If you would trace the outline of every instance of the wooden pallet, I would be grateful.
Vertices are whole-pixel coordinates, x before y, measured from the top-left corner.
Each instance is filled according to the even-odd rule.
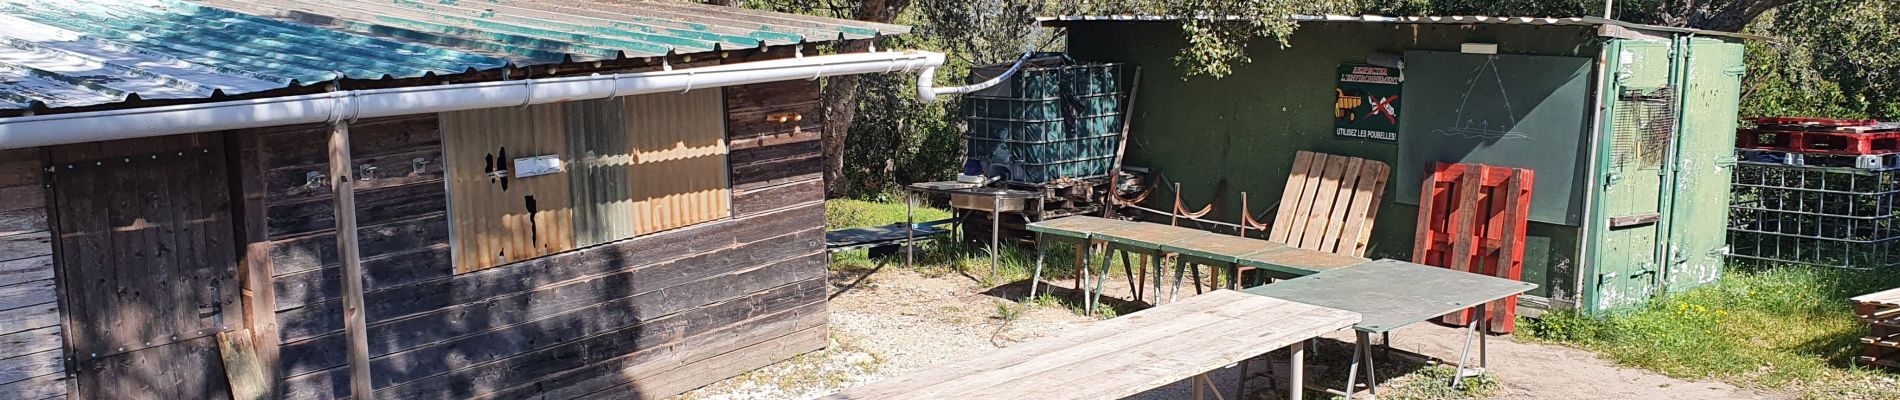
[[[1476,164],[1439,163],[1423,187],[1412,262],[1514,280],[1521,280],[1524,242],[1534,179],[1534,171]],[[1513,296],[1490,304],[1491,329],[1496,333],[1508,333],[1514,330],[1517,297]],[[1444,316],[1443,322],[1461,325],[1468,324],[1475,310]]]
[[[1857,358],[1858,363],[1870,367],[1883,367],[1900,369],[1900,288],[1894,289],[1853,298],[1856,316],[1871,325],[1869,335],[1861,339],[1864,348],[1863,355]]]
[[[1368,159],[1299,151],[1296,156],[1273,223],[1268,232],[1268,240],[1295,248],[1362,257],[1367,250],[1371,229],[1379,208],[1390,169],[1385,163]],[[1249,213],[1247,225],[1254,225]]]

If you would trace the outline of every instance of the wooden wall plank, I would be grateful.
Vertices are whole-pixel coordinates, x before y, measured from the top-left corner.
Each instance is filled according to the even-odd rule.
[[[41,352],[0,359],[0,383],[11,383],[42,376],[63,374],[65,370],[60,351],[56,350],[50,350]]]
[[[56,301],[54,280],[41,280],[0,287],[0,309],[10,309],[43,304]]]
[[[19,354],[29,354],[61,349],[62,343],[62,332],[60,326],[49,326],[32,330],[17,332],[0,336],[0,354],[14,355]]]
[[[222,399],[230,397],[229,385],[223,373],[215,335],[193,339],[98,359],[79,362],[76,383],[78,398],[195,399]]]
[[[38,187],[41,181],[43,159],[39,153],[40,148],[0,150],[0,188],[29,187]],[[17,193],[10,196],[19,196]],[[1,200],[9,197],[0,197]]]
[[[432,282],[365,294],[371,303],[366,310],[371,321],[372,336],[378,338],[372,346],[372,354],[380,355],[443,339],[531,320],[600,302],[657,290],[727,273],[749,266],[758,266],[817,252],[814,248],[763,241],[731,250],[709,253],[559,285],[512,293],[498,298],[455,290],[438,290],[445,284]],[[339,327],[332,319],[318,316],[338,313],[335,302],[324,302],[280,314],[286,340],[297,340],[318,335],[331,335]],[[783,240],[819,241],[823,233],[815,229],[799,234],[786,236]],[[327,348],[323,343],[302,344],[289,342],[284,349],[287,354],[305,348]],[[381,322],[401,318],[392,326],[382,326]],[[306,370],[291,365],[288,369],[292,374]],[[305,359],[318,360],[323,356],[316,354]],[[320,361],[312,361],[316,367],[324,367]]]
[[[68,392],[67,382],[63,375],[57,374],[50,374],[9,383],[0,384],[0,398],[13,399],[47,399],[64,398]]]
[[[583,398],[600,393],[609,393],[632,389],[625,386],[633,381],[650,380],[659,375],[678,370],[699,371],[691,366],[696,362],[722,354],[740,352],[750,345],[797,332],[825,326],[827,317],[823,300],[815,301],[718,328],[701,334],[685,336],[675,345],[657,347],[638,351],[553,375],[533,384],[519,386],[476,397],[484,399],[564,399]],[[707,374],[702,379],[728,375]]]
[[[680,337],[699,334],[717,328],[778,311],[755,306],[753,301],[740,299],[652,320],[622,331],[564,343],[538,351],[457,371],[377,392],[378,398],[406,399],[458,399],[478,396],[524,382],[537,380],[547,375],[585,366],[593,360],[599,360],[661,346]],[[812,281],[786,291],[811,300],[823,298],[822,283]]]
[[[744,217],[770,211],[824,200],[823,183],[822,179],[808,179],[800,181],[735,193],[733,203],[735,217]]]
[[[366,259],[395,254],[448,243],[449,235],[449,224],[446,212],[439,210],[375,225],[365,225],[358,229],[359,247]],[[306,235],[281,239],[273,243],[271,258],[278,276],[305,272],[323,268],[334,268],[337,264],[333,230],[324,230]]]
[[[33,281],[54,279],[53,264],[53,258],[50,254],[34,257],[23,258],[9,261],[0,261],[0,286],[4,286]]]
[[[48,230],[45,210],[40,208],[28,208],[9,211],[0,211],[0,236],[42,231]]]
[[[0,211],[11,211],[27,209],[43,209],[45,202],[45,191],[37,179],[29,183],[23,183],[19,186],[7,187],[0,187]],[[33,155],[33,160],[38,160],[37,155]],[[34,170],[33,173],[37,174],[40,171]]]
[[[438,244],[363,260],[365,290],[372,291],[382,290],[425,281],[445,278],[452,275],[450,253],[447,244]],[[339,269],[333,266],[279,276],[273,281],[276,303],[275,312],[338,299],[340,295]]]
[[[736,351],[720,354],[668,372],[636,381],[624,387],[605,390],[587,397],[598,399],[624,399],[657,400],[722,380],[727,377],[764,367],[788,358],[822,349],[826,346],[827,330],[823,327],[813,327],[785,336],[769,339]]]
[[[351,124],[351,151],[354,159],[360,160],[398,153],[441,147],[437,116],[432,113],[405,116],[365,119]],[[330,125],[320,123],[253,130],[245,133],[260,135],[265,146],[259,166],[266,171],[300,167],[327,174],[327,146]],[[292,183],[302,184],[302,177],[296,177]]]
[[[447,200],[440,185],[413,184],[381,189],[358,191],[357,196],[358,226],[371,226],[406,219],[447,209]],[[307,234],[335,228],[333,208],[328,197],[285,203],[271,203],[267,212],[270,237],[274,239]]]
[[[51,237],[49,232],[42,231],[0,236],[0,259],[13,260],[47,255],[52,253]]]
[[[0,311],[0,334],[6,334],[45,327],[58,325],[61,323],[57,303],[49,302]],[[12,355],[0,353],[0,357]]]

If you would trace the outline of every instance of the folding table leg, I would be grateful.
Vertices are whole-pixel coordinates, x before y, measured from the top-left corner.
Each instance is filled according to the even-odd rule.
[[[1154,305],[1161,305],[1161,299],[1163,275],[1159,254],[1151,256],[1145,253],[1142,257],[1143,261],[1149,265],[1149,269],[1154,271],[1153,289],[1150,293],[1151,301]]]
[[[1044,266],[1046,251],[1044,246],[1048,243],[1044,241],[1043,233],[1037,231],[1036,236],[1036,241],[1037,255],[1035,268],[1030,283],[1031,287],[1027,298],[1034,298],[1041,283],[1040,280]]]
[[[1140,289],[1141,285],[1135,281],[1137,275],[1134,270],[1134,266],[1130,262],[1128,251],[1119,251],[1120,259],[1124,268],[1125,274],[1130,286],[1130,290],[1134,301],[1140,301],[1141,295]]]
[[[1204,285],[1202,282],[1200,270],[1199,266],[1188,262],[1180,262],[1183,266],[1190,269],[1195,289],[1196,295],[1202,294]]]
[[[1303,399],[1304,381],[1304,342],[1295,343],[1288,347],[1289,353],[1289,399]]]
[[[1489,330],[1491,326],[1491,319],[1487,309],[1489,303],[1483,303],[1478,306],[1477,310],[1477,319],[1481,321],[1478,332],[1479,348],[1479,371],[1482,372],[1487,368],[1488,351],[1486,344]]]
[[[1479,322],[1484,318],[1472,318],[1468,323],[1468,328],[1464,342],[1464,348],[1461,352],[1460,359],[1453,378],[1452,387],[1456,388],[1461,387],[1470,353],[1473,336],[1479,334],[1478,330],[1480,326]]]
[[[1178,298],[1179,288],[1183,281],[1186,266],[1177,263],[1175,267],[1174,282],[1172,286],[1168,301],[1169,303],[1173,303]],[[1160,261],[1158,256],[1157,263],[1161,262]]]
[[[1111,252],[1105,243],[1102,247],[1102,257],[1101,262],[1102,266],[1100,275],[1098,275],[1096,280],[1092,303],[1100,309],[1100,299],[1102,294],[1105,289],[1105,281],[1107,280],[1111,265],[1109,254]],[[1094,315],[1092,309],[1089,315]]]
[[[1346,399],[1350,399],[1356,391],[1358,373],[1364,359],[1363,348],[1355,343],[1352,357],[1349,362],[1348,377],[1344,391]],[[1364,334],[1360,333],[1362,339]]]
[[[1076,283],[1075,290],[1078,294],[1087,314],[1092,314],[1094,305],[1091,301],[1087,288],[1092,278],[1091,258],[1094,244],[1085,239],[1076,249],[1077,266],[1074,272],[1076,276]]]
[[[1372,397],[1377,397],[1377,389],[1378,381],[1376,377],[1376,365],[1373,359],[1370,343],[1370,336],[1368,332],[1357,331],[1357,342],[1358,349],[1354,353],[1363,354],[1363,363],[1366,374],[1366,382],[1368,390]]]

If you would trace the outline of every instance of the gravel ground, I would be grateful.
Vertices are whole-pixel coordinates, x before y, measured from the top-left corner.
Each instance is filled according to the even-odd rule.
[[[933,366],[969,359],[1001,347],[1078,328],[1094,321],[1058,304],[1021,308],[1020,315],[1005,324],[998,305],[1020,297],[1024,287],[981,288],[971,278],[958,275],[931,275],[909,270],[887,268],[866,277],[863,272],[834,272],[830,308],[831,347],[680,395],[680,400],[812,399],[871,382]],[[1753,391],[1715,382],[1694,382],[1665,377],[1649,371],[1618,367],[1584,350],[1493,338],[1490,358],[1499,386],[1489,397],[1517,399],[1750,398],[1788,398],[1787,394]],[[1400,355],[1379,366],[1383,398],[1455,398],[1418,372],[1429,361]],[[1461,330],[1418,323],[1395,334],[1395,350],[1455,361]],[[1308,362],[1307,375],[1315,383],[1331,386],[1344,381],[1343,365],[1350,333],[1329,334]],[[1138,395],[1135,399],[1190,399],[1185,381]],[[1231,400],[1238,368],[1231,367],[1212,372],[1213,380]],[[1284,392],[1264,389],[1264,381],[1257,379],[1248,399],[1279,399]],[[1128,298],[1127,283],[1110,280],[1108,297]],[[1285,371],[1284,355],[1276,352],[1268,357],[1275,371]],[[1269,363],[1255,360],[1253,370],[1265,368]]]

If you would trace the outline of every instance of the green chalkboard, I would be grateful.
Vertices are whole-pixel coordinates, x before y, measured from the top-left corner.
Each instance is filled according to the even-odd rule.
[[[1401,105],[1397,199],[1403,203],[1418,205],[1422,183],[1435,162],[1462,162],[1531,169],[1537,174],[1529,220],[1570,226],[1580,225],[1587,167],[1591,60],[1587,58],[1515,55],[1489,55],[1448,52],[1408,51],[1405,55],[1403,91],[1408,98]]]

